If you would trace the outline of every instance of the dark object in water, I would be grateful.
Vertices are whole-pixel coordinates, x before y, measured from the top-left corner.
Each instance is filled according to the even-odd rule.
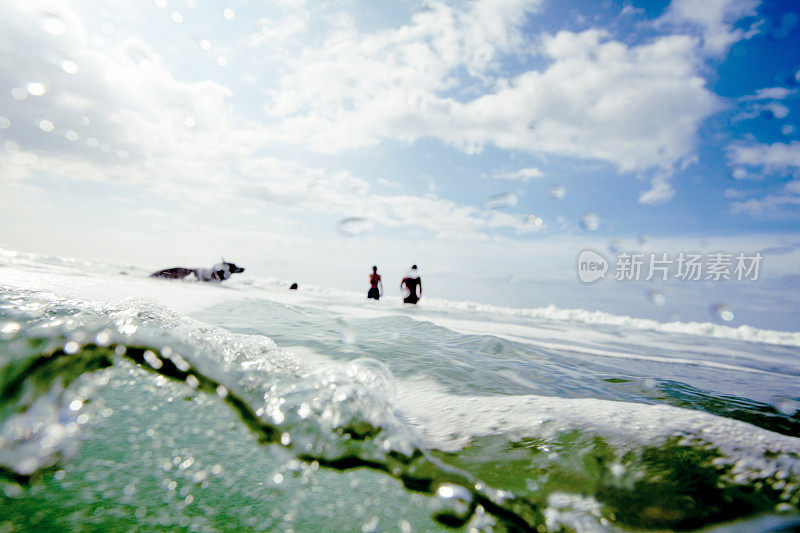
[[[244,272],[244,268],[240,267],[233,263],[227,262],[223,261],[214,265],[209,269],[177,267],[161,270],[153,273],[149,277],[169,279],[183,279],[193,274],[197,281],[212,282],[220,282],[230,278],[232,274]]]
[[[372,273],[369,277],[370,285],[370,289],[368,290],[367,297],[369,299],[379,300],[381,296],[383,291],[382,280],[381,276],[377,272],[377,266],[372,266]]]
[[[298,290],[298,284],[296,283],[292,283],[292,285],[288,288],[291,290]]]
[[[416,304],[422,298],[422,287],[421,280],[418,274],[417,266],[416,264],[412,266],[411,271],[402,280],[400,286],[402,291],[407,292],[404,296],[403,303]],[[419,291],[416,290],[418,286]]]

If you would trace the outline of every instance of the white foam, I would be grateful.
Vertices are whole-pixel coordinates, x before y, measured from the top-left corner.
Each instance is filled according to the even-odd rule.
[[[438,383],[424,376],[396,380],[395,415],[414,431],[423,447],[457,451],[469,444],[471,438],[488,435],[505,435],[512,439],[533,438],[551,439],[563,432],[578,430],[601,435],[621,446],[658,444],[668,437],[697,437],[717,448],[731,463],[744,458],[750,473],[757,472],[764,475],[781,468],[791,470],[800,476],[800,439],[775,433],[743,422],[698,411],[670,406],[583,398],[574,399],[533,395],[456,395],[445,392]],[[343,364],[305,347],[290,347],[286,350],[320,371],[331,370]]]
[[[594,399],[572,399],[531,395],[458,396],[443,392],[438,385],[426,380],[413,381],[403,380],[398,385],[397,408],[403,418],[421,434],[427,446],[453,451],[460,449],[476,436],[504,434],[512,438],[552,438],[563,432],[577,429],[602,435],[612,442],[623,446],[632,444],[647,445],[656,444],[671,436],[700,438],[715,447],[732,462],[744,457],[750,470],[763,473],[782,468],[791,470],[800,476],[800,439],[775,433],[746,423],[702,412],[664,405],[653,405]]]
[[[247,281],[250,286],[261,289],[283,302],[324,305],[323,301],[336,302],[332,307],[338,312],[355,317],[374,316],[380,311],[391,311],[411,316],[427,316],[428,311],[461,311],[479,313],[492,316],[495,321],[500,317],[542,320],[554,324],[564,323],[610,326],[624,329],[697,336],[738,341],[755,342],[784,346],[800,347],[800,332],[796,332],[762,329],[746,325],[734,327],[705,322],[661,322],[654,320],[580,309],[563,309],[553,305],[539,308],[517,308],[498,306],[467,301],[455,301],[425,297],[417,307],[400,304],[398,299],[387,299],[366,304],[364,294],[346,290],[307,286],[303,287],[302,294],[290,299],[284,294],[288,282],[254,277]]]

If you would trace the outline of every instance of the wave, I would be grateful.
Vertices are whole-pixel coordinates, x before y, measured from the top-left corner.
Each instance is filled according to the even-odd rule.
[[[462,396],[449,394],[422,380],[397,380],[383,364],[370,358],[316,366],[260,335],[234,333],[190,318],[165,307],[132,298],[115,304],[58,297],[41,292],[1,289],[0,294],[0,459],[7,482],[32,485],[71,455],[80,428],[92,422],[92,398],[98,385],[90,378],[127,363],[163,379],[182,384],[189,395],[202,395],[227,406],[267,452],[279,447],[290,459],[338,471],[364,468],[397,479],[405,489],[435,499],[433,517],[444,526],[464,526],[486,512],[496,526],[512,530],[575,528],[573,507],[589,503],[593,511],[580,516],[600,527],[603,520],[634,528],[687,528],[798,504],[800,492],[800,440],[753,427],[749,424],[670,406],[536,396]]]
[[[600,311],[561,308],[554,305],[537,308],[518,308],[493,305],[469,301],[460,301],[426,297],[419,304],[419,308],[443,311],[464,311],[502,317],[546,320],[546,321],[608,326],[637,330],[686,335],[796,347],[800,347],[800,332],[763,329],[745,325],[734,327],[707,322],[660,322],[655,320],[622,315],[616,315]],[[342,303],[364,305],[364,294],[353,291],[309,285],[302,287],[302,293],[309,296],[314,296]],[[276,291],[288,287],[288,281],[251,276],[248,280],[239,280],[238,284]],[[396,306],[382,302],[370,306],[379,309],[388,309]]]

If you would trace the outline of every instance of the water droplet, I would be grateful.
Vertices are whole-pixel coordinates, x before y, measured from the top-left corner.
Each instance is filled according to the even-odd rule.
[[[660,291],[655,289],[651,290],[647,293],[647,297],[650,302],[659,307],[663,306],[665,303],[665,295]]]
[[[0,322],[0,336],[11,336],[19,332],[21,328],[20,324],[16,322],[9,321],[7,322]]]
[[[101,145],[98,139],[91,137],[87,139],[87,145],[91,148],[97,148]]]
[[[40,129],[46,132],[52,132],[54,128],[54,124],[50,121],[45,119],[40,121],[39,120],[38,126]]]
[[[227,64],[227,58],[223,56],[218,56],[216,60],[217,64],[222,67],[226,66]]]
[[[566,188],[562,186],[551,186],[548,190],[548,194],[551,198],[555,199],[559,199],[559,200],[564,198],[566,193]]]
[[[735,168],[731,173],[732,178],[736,180],[740,180],[748,178],[747,177],[747,172],[745,169],[741,168]]]
[[[226,19],[231,20],[235,17],[235,13],[232,9],[228,8],[224,10],[224,16]]]
[[[599,227],[600,220],[597,214],[591,213],[585,213],[580,217],[579,223],[582,228],[587,231],[596,231]]]
[[[625,250],[626,246],[625,241],[620,238],[612,238],[609,242],[607,247],[610,253],[619,253]]]
[[[195,119],[191,116],[186,116],[184,120],[184,125],[189,128],[193,128],[196,124]]]
[[[495,209],[516,206],[519,199],[517,194],[510,192],[489,196],[484,204],[487,209]]]
[[[80,410],[83,405],[83,402],[79,399],[74,399],[76,400],[71,401],[69,405],[69,409],[72,411],[76,411]]]
[[[39,96],[44,95],[47,91],[46,87],[42,83],[36,82],[31,82],[26,85],[26,89],[29,94],[35,96]]]
[[[800,401],[795,399],[787,398],[779,398],[775,403],[775,407],[779,411],[785,415],[790,416],[794,415],[800,411]]]
[[[66,30],[66,25],[62,19],[58,16],[54,14],[47,14],[42,22],[45,31],[54,35],[59,35],[63,34]]]
[[[12,89],[11,93],[14,98],[18,100],[25,100],[28,96],[28,92],[24,89],[19,87],[17,88]]]
[[[161,360],[154,352],[150,350],[146,350],[143,355],[146,362],[153,368],[157,370],[163,367],[163,363]]]
[[[542,226],[543,222],[542,218],[535,215],[528,215],[523,217],[523,221],[527,224],[534,227],[538,228]]]
[[[167,1],[165,0],[154,0],[155,5],[159,8],[163,9],[167,7]]]
[[[346,236],[353,237],[363,235],[372,230],[373,226],[373,222],[367,218],[361,217],[348,217],[340,220],[337,224],[337,228],[340,233]]]
[[[10,120],[8,118],[4,116],[0,116],[0,129],[6,129],[10,128],[11,124]]]
[[[96,336],[95,342],[99,346],[109,346],[111,338],[110,332],[106,330],[99,332]]]
[[[365,357],[356,359],[350,362],[347,366],[347,373],[353,380],[358,382],[365,386],[368,390],[372,391],[374,396],[383,400],[390,404],[394,403],[396,396],[396,386],[395,379],[390,369],[383,363],[375,359]]]
[[[130,154],[126,151],[124,150],[120,150],[117,152],[117,156],[122,160],[127,160],[130,158]]]
[[[63,351],[68,354],[75,354],[80,348],[80,344],[74,341],[68,341],[63,347]]]
[[[472,495],[463,487],[448,483],[443,483],[437,489],[435,494],[436,498],[434,510],[434,516],[440,521],[449,525],[459,525],[465,523],[471,514],[472,510]]]
[[[370,520],[362,525],[361,529],[362,533],[374,533],[378,531],[379,522],[379,518],[377,516],[373,516]]]
[[[61,63],[61,67],[63,71],[70,74],[74,74],[78,72],[79,68],[77,64],[70,60],[65,60]]]
[[[74,142],[78,141],[80,137],[78,133],[76,131],[72,130],[67,130],[69,131],[65,132],[65,136],[69,141]]]
[[[715,304],[710,307],[710,311],[713,316],[722,320],[726,322],[731,322],[734,318],[734,314],[729,308],[726,304]]]
[[[171,18],[174,23],[179,24],[183,22],[183,18],[181,13],[176,11],[171,14]]]
[[[212,46],[211,42],[206,39],[202,39],[199,44],[201,49],[205,51],[207,51],[211,50]]]

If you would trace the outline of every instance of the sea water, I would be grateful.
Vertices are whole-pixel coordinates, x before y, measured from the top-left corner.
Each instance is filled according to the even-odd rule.
[[[220,285],[153,279],[138,267],[0,251],[0,530],[156,530],[413,531],[450,530],[614,531],[712,528],[729,532],[797,527],[800,498],[800,333],[693,323],[664,323],[579,310],[503,308],[425,298],[420,306],[405,306],[396,298],[369,302],[363,294],[311,287],[289,292],[287,283],[243,274]]]

